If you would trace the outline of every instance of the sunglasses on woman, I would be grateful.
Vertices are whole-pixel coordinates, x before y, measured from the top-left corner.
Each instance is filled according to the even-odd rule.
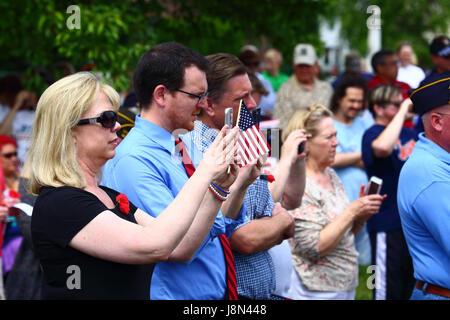
[[[105,111],[101,113],[99,117],[93,118],[82,119],[76,124],[79,125],[92,124],[99,123],[105,128],[113,128],[118,120],[118,116],[116,112],[112,111]]]
[[[13,157],[17,157],[17,152],[12,152],[8,153],[2,154],[3,157],[9,159]]]

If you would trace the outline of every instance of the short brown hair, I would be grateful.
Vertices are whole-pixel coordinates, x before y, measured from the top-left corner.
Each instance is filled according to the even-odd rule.
[[[208,89],[208,95],[210,99],[216,102],[220,101],[221,98],[226,89],[225,84],[232,78],[239,75],[243,75],[249,72],[246,67],[236,56],[230,54],[224,53],[218,53],[206,57],[210,64],[210,67],[206,74],[207,75]]]

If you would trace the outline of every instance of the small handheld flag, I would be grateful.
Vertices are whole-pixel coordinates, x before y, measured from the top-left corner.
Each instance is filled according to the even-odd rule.
[[[238,153],[242,161],[239,165],[241,167],[245,166],[256,159],[270,151],[270,148],[264,136],[260,130],[258,124],[254,120],[252,116],[246,106],[242,99],[240,102],[238,117],[237,120],[237,124],[240,129],[240,132],[238,142]]]

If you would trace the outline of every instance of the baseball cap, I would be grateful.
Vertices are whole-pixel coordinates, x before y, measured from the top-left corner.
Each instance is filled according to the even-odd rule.
[[[316,53],[315,50],[312,45],[308,44],[299,44],[295,47],[294,52],[294,65],[305,64],[310,66],[314,65],[317,59]]]
[[[450,39],[446,36],[442,35],[434,38],[430,45],[430,53],[437,56],[446,57],[450,56]]]

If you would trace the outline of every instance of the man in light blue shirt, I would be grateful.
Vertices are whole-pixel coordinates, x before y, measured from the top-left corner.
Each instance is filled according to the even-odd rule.
[[[349,76],[342,79],[336,88],[331,99],[330,110],[334,112],[333,119],[334,125],[337,131],[337,137],[339,144],[336,150],[335,162],[333,166],[342,182],[346,191],[348,197],[351,202],[359,198],[360,188],[362,184],[367,184],[368,179],[364,167],[361,151],[363,133],[372,125],[367,120],[360,115],[364,107],[364,103],[367,92],[365,79],[360,76]],[[359,253],[359,265],[369,265],[371,261],[371,252],[370,241],[366,226],[364,226],[355,238],[355,242],[356,248]]]
[[[176,43],[164,43],[154,47],[142,57],[135,71],[134,79],[135,91],[141,105],[141,114],[136,117],[135,126],[116,150],[116,156],[106,164],[103,175],[103,184],[126,194],[136,206],[156,217],[169,205],[188,179],[185,167],[175,149],[175,134],[192,130],[199,110],[205,106],[207,87],[205,72],[208,68],[208,62],[204,57],[190,49]],[[237,224],[242,223],[242,210],[228,218],[223,216],[217,204],[218,215],[212,217],[202,214],[211,204],[206,201],[207,197],[215,197],[208,191],[204,200],[190,229],[167,262],[157,263],[151,281],[151,299],[206,299],[225,299],[227,286],[224,252],[218,236],[224,234],[229,235]],[[229,177],[219,185],[224,189],[228,189],[236,177],[237,170],[233,164]],[[186,147],[195,168],[201,159],[188,143]]]
[[[417,281],[416,286],[411,297],[412,300],[450,300],[450,71],[428,79],[421,87],[413,91],[410,95],[415,111],[421,115],[426,133],[421,133],[413,151],[401,171],[398,188],[398,205],[402,224],[409,250],[412,257],[414,269],[414,276]]]

